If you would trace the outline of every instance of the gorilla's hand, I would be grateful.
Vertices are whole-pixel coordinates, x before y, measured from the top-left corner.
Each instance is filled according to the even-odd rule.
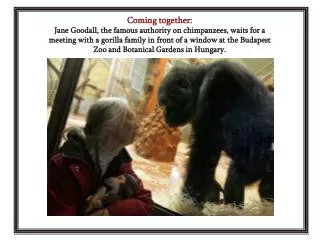
[[[224,193],[223,192],[223,190],[219,183],[215,180],[213,180],[211,184],[210,188],[206,197],[207,201],[214,203],[221,203],[223,202],[221,198],[220,200],[220,192]]]
[[[219,183],[214,179],[213,179],[209,188],[210,189],[205,189],[203,182],[199,179],[201,178],[196,178],[192,179],[191,177],[188,177],[185,183],[183,190],[183,194],[187,195],[185,196],[187,197],[191,197],[195,203],[196,204],[200,206],[202,206],[206,200],[207,201],[214,203],[222,203],[223,201],[220,197],[220,192],[224,193],[223,192],[223,190]]]
[[[203,178],[196,174],[189,173],[184,184],[183,190],[183,194],[187,195],[186,196],[186,197],[190,197],[194,202],[196,204],[200,206],[201,206],[204,204],[204,200],[207,193],[207,189],[206,184],[204,184]],[[210,177],[212,178],[212,174]]]

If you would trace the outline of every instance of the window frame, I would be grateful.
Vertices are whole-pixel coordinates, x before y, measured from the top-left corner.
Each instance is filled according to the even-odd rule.
[[[56,94],[54,100],[47,127],[47,162],[56,151],[57,151],[62,135],[71,107],[72,102],[77,84],[78,83],[84,60],[84,58],[67,58],[64,65],[63,70]]]

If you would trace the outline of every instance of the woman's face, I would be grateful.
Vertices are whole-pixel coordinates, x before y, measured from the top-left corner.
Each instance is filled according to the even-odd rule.
[[[122,125],[118,132],[110,132],[107,134],[107,138],[110,138],[110,142],[109,140],[106,141],[105,146],[106,148],[111,149],[109,148],[116,149],[116,151],[120,151],[123,147],[132,143],[133,143],[135,137],[138,129],[138,126],[135,120],[135,116],[133,112],[129,110],[127,117],[127,118]]]
[[[119,137],[122,142],[124,145],[125,146],[130,144],[133,143],[134,139],[135,139],[138,128],[138,126],[136,122],[134,113],[131,111],[129,111],[127,117],[126,121],[124,122],[122,126],[119,130]]]

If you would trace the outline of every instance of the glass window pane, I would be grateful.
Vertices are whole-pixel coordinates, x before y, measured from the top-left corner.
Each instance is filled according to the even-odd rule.
[[[133,166],[136,173],[143,181],[145,188],[152,191],[153,200],[157,203],[174,211],[182,210],[178,197],[180,192],[179,186],[181,185],[186,174],[186,168],[188,157],[191,129],[190,125],[178,128],[167,128],[162,113],[157,106],[157,91],[154,87],[158,85],[167,71],[177,64],[205,64],[214,62],[218,59],[140,59],[127,58],[123,59],[86,59],[78,83],[66,127],[73,126],[84,126],[86,113],[93,102],[102,97],[108,96],[124,98],[135,112],[140,126],[138,136],[135,142],[126,147],[133,160]],[[262,79],[266,84],[273,84],[273,59],[232,59],[245,65]],[[215,177],[223,186],[230,160],[224,153],[220,160]]]

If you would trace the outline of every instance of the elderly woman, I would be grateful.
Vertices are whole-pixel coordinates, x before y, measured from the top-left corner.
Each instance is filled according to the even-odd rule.
[[[98,101],[91,106],[87,114],[86,120],[86,124],[84,128],[72,128],[67,131],[67,140],[60,149],[58,153],[53,156],[48,165],[48,183],[47,215],[83,215],[89,213],[85,210],[88,205],[88,201],[92,200],[94,195],[108,179],[121,179],[121,175],[131,176],[135,178],[137,185],[129,198],[118,198],[108,206],[104,206],[96,211],[91,211],[89,215],[150,215],[152,210],[153,203],[151,197],[151,192],[143,188],[142,182],[136,175],[132,169],[131,163],[131,159],[124,147],[133,142],[137,129],[133,113],[125,102],[120,99],[114,98],[105,98]]]

